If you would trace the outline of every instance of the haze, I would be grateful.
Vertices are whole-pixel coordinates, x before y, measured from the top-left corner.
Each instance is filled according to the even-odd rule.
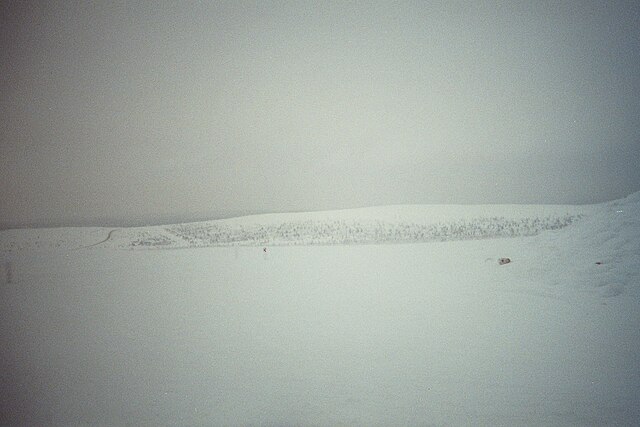
[[[640,189],[640,6],[634,2],[405,2],[399,5],[391,2],[90,2],[70,1],[5,1],[1,2],[0,89],[0,226],[141,224],[212,218],[226,213],[318,210],[405,203],[593,203],[620,198]]]

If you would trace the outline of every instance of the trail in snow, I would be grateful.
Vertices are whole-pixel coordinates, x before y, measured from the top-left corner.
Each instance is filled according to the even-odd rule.
[[[108,232],[108,233],[107,237],[103,240],[99,242],[87,246],[83,246],[76,249],[83,249],[95,247],[107,242],[111,240],[113,236],[113,235],[116,231],[120,231],[122,229],[113,229]]]

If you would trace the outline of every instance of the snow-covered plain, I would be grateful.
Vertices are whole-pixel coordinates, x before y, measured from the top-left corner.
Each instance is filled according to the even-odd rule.
[[[0,231],[0,358],[0,424],[19,425],[582,425],[637,425],[640,418],[640,192],[621,200],[593,206],[392,207],[335,212],[258,216],[194,224],[130,229],[78,228]],[[499,257],[509,257],[513,262],[499,266]]]

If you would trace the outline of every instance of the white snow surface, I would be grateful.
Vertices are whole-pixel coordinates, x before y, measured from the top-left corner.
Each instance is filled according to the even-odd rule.
[[[640,192],[621,200],[592,206],[402,206],[322,213],[265,215],[194,224],[129,229],[79,228],[0,231],[0,376],[0,425],[230,425],[234,426],[483,425],[637,425],[640,418]],[[179,250],[135,250],[131,248],[183,248]],[[510,257],[511,264],[498,265],[500,257]],[[219,231],[230,231],[225,241]]]
[[[0,250],[13,251],[28,249],[80,249],[91,248],[158,249],[241,245],[245,246],[390,243],[406,243],[533,235],[545,230],[562,228],[578,220],[589,207],[554,205],[397,205],[334,211],[254,215],[229,219],[171,225],[123,228],[76,227],[45,229],[21,229],[0,231]]]

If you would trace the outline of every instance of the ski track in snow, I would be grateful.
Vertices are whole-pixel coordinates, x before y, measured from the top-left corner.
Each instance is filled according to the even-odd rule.
[[[115,232],[121,230],[119,229],[113,229],[108,232],[107,237],[103,240],[99,242],[95,243],[91,245],[85,246],[78,248],[79,249],[83,249],[95,247],[107,242],[111,240]]]

